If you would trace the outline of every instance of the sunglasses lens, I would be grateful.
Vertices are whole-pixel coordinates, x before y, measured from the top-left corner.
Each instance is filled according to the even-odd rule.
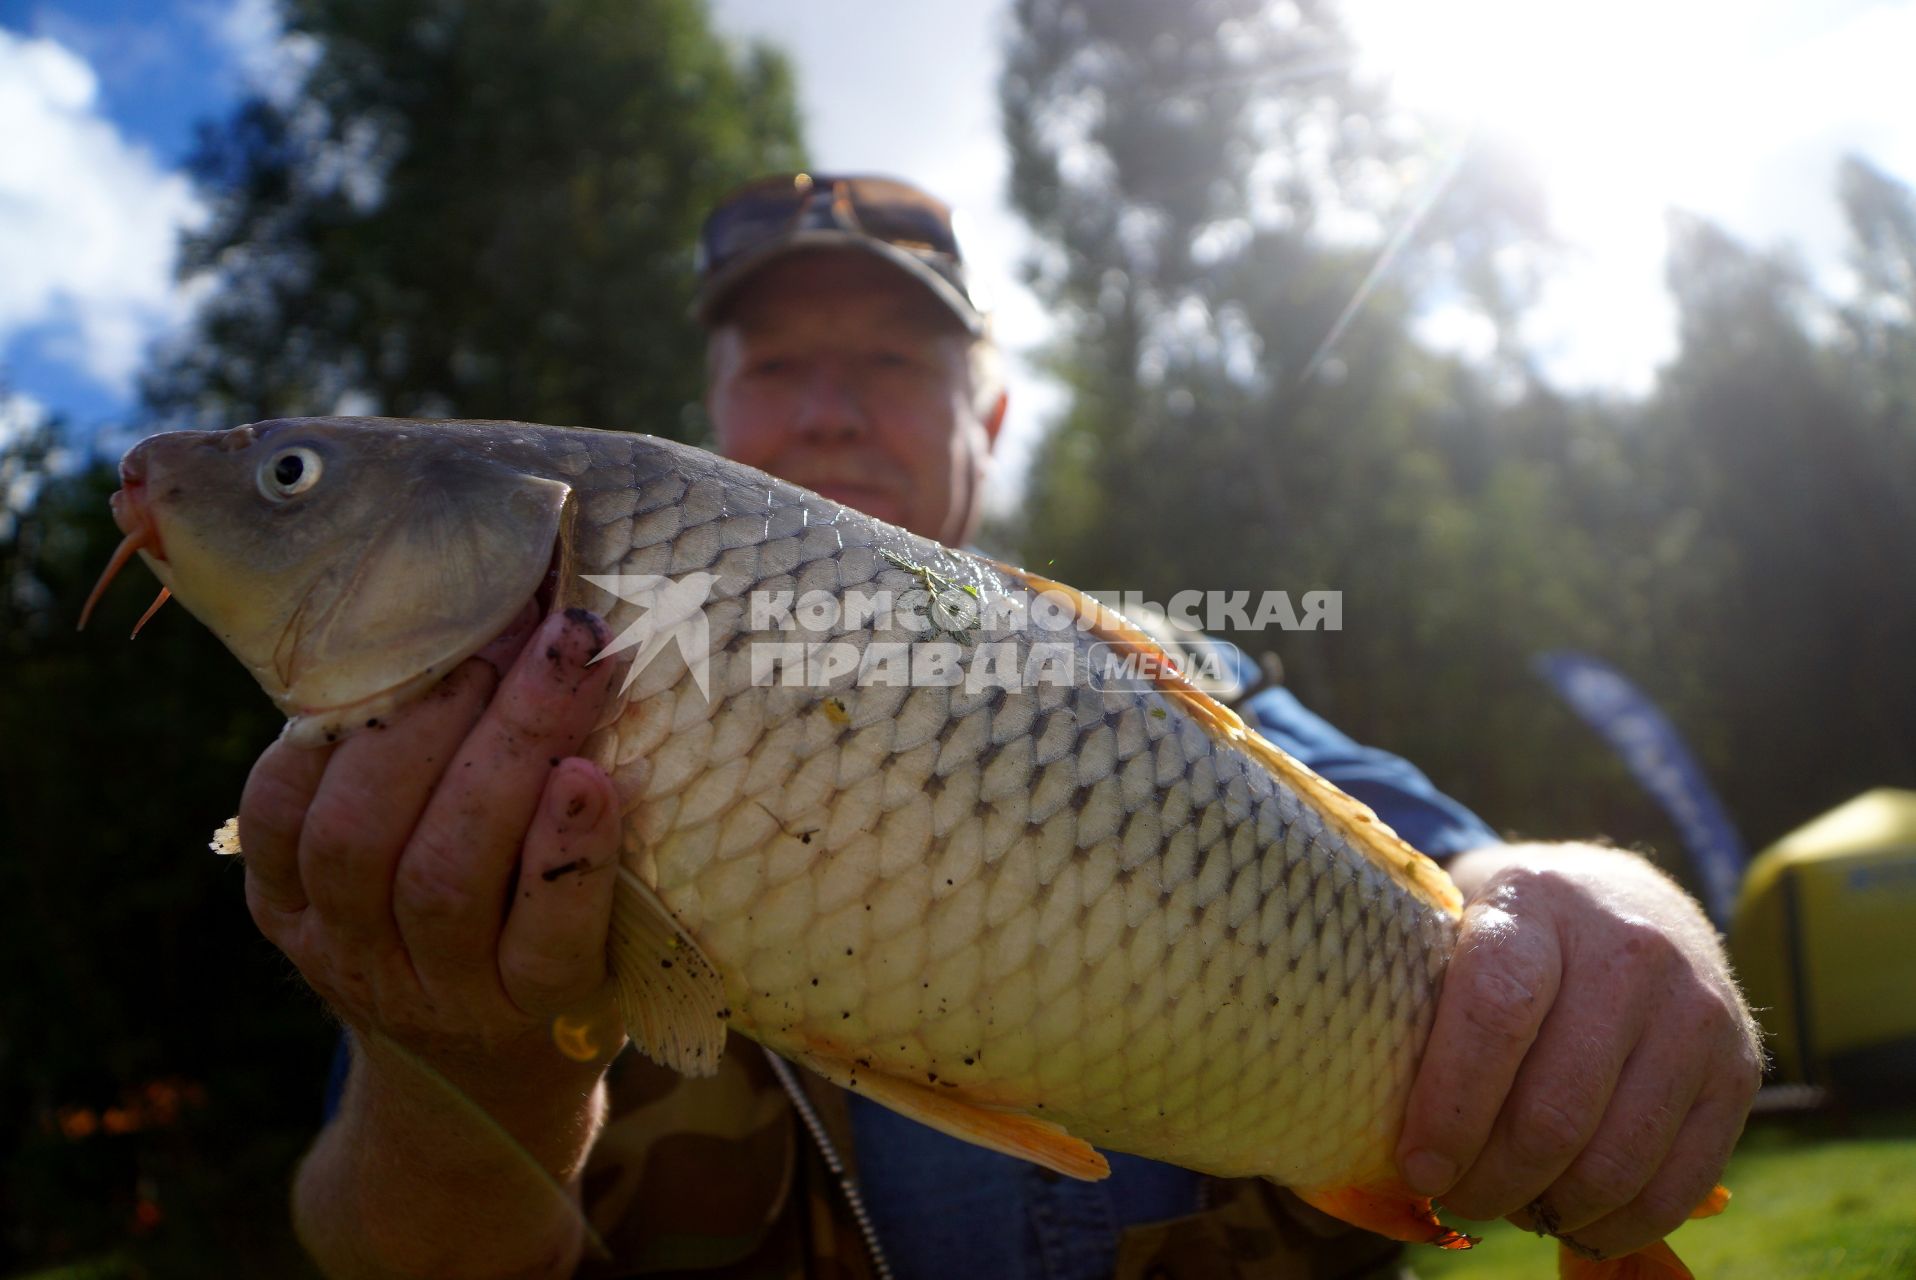
[[[697,305],[702,320],[707,319],[726,270],[741,260],[781,247],[803,233],[830,232],[860,237],[904,251],[950,286],[962,301],[952,302],[969,327],[977,324],[979,312],[969,290],[949,207],[916,188],[887,178],[793,174],[761,179],[735,191],[714,208],[701,229],[696,267],[704,300]]]
[[[700,236],[700,273],[709,274],[723,268],[731,259],[779,239],[790,230],[800,209],[813,193],[811,186],[799,186],[788,180],[774,184],[755,185],[736,194],[714,209],[707,219]]]
[[[961,256],[946,206],[911,187],[884,179],[819,177],[813,179],[777,178],[751,184],[727,199],[710,214],[701,233],[701,273],[710,275],[735,258],[778,241],[816,218],[906,249],[947,256],[956,262]]]
[[[867,180],[850,183],[851,204],[862,230],[875,238],[909,249],[945,255],[957,261],[961,256],[953,231],[950,212],[945,206],[914,190],[894,183]]]

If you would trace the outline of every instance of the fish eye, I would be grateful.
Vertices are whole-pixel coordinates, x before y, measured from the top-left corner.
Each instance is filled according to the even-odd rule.
[[[322,470],[322,461],[314,450],[304,447],[291,447],[277,452],[262,465],[258,477],[259,488],[268,499],[281,500],[293,497],[311,488],[319,480]]]

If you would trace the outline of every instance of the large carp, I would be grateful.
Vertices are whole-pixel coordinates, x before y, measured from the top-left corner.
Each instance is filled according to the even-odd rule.
[[[346,734],[414,697],[501,631],[529,599],[596,610],[637,656],[585,750],[615,779],[628,810],[610,956],[629,1033],[645,1053],[692,1075],[712,1069],[729,1028],[943,1132],[1086,1179],[1108,1171],[1093,1143],[1224,1176],[1266,1176],[1337,1217],[1401,1239],[1465,1246],[1398,1177],[1391,1156],[1458,926],[1459,893],[1445,873],[1353,800],[1284,754],[1188,682],[1134,625],[1072,589],[924,539],[714,454],[645,436],[500,422],[311,418],[150,437],[127,453],[113,509],[127,537],[112,569],[138,551],[164,585],[237,655],[310,743]],[[1687,1274],[1662,1244],[1616,1264]]]

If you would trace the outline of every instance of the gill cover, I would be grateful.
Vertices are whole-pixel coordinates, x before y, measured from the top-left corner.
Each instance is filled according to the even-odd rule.
[[[288,625],[273,665],[287,680],[283,704],[295,720],[290,732],[298,738],[319,739],[378,716],[435,681],[501,631],[541,585],[552,556],[569,487],[558,480],[532,475],[490,458],[460,458],[426,470],[392,505],[390,517],[358,548],[352,549],[331,601],[319,590]]]

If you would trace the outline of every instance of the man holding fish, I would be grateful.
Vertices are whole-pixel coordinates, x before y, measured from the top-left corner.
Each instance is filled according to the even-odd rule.
[[[356,1035],[349,1079],[297,1179],[293,1206],[300,1235],[328,1275],[623,1276],[634,1259],[590,1262],[580,1221],[490,1128],[501,1125],[560,1184],[580,1185],[599,1232],[624,1250],[614,1216],[671,1178],[713,1180],[695,1199],[746,1197],[751,1214],[803,1199],[787,1185],[751,1190],[751,1168],[806,1169],[817,1210],[810,1224],[752,1222],[743,1244],[642,1261],[653,1272],[829,1254],[847,1275],[883,1273],[856,1238],[875,1236],[898,1275],[1138,1275],[1149,1260],[1232,1258],[1229,1227],[1263,1238],[1269,1275],[1394,1274],[1394,1252],[1333,1234],[1313,1209],[1264,1203],[1167,1166],[1123,1157],[1105,1183],[1067,1183],[897,1119],[860,1097],[821,1127],[849,1142],[868,1201],[851,1212],[816,1153],[782,1146],[796,1129],[757,1058],[751,1080],[719,1076],[688,1127],[655,1110],[620,1199],[585,1173],[615,1109],[605,1078],[617,1037],[556,1053],[553,1029],[607,1025],[582,1011],[604,1002],[615,877],[622,836],[621,797],[603,768],[579,754],[621,669],[592,659],[613,638],[601,619],[576,608],[543,616],[530,598],[495,642],[448,674],[434,693],[334,745],[274,744],[255,766],[240,811],[252,915]],[[1590,845],[1509,846],[1400,760],[1355,746],[1279,690],[1237,690],[1239,712],[1268,738],[1367,804],[1418,849],[1442,859],[1464,895],[1462,922],[1394,1153],[1403,1186],[1471,1219],[1514,1215],[1595,1255],[1625,1255],[1668,1234],[1708,1196],[1735,1143],[1759,1078],[1761,1053],[1712,928],[1692,900],[1636,855]],[[792,175],[749,185],[716,209],[702,234],[698,320],[709,331],[707,405],[720,452],[941,543],[965,544],[1006,408],[984,315],[973,304],[948,209],[916,188],[883,180]],[[672,1156],[701,1142],[739,1152],[738,1165]],[[820,1213],[855,1224],[853,1239],[821,1244]],[[466,1097],[417,1072],[416,1055]]]

